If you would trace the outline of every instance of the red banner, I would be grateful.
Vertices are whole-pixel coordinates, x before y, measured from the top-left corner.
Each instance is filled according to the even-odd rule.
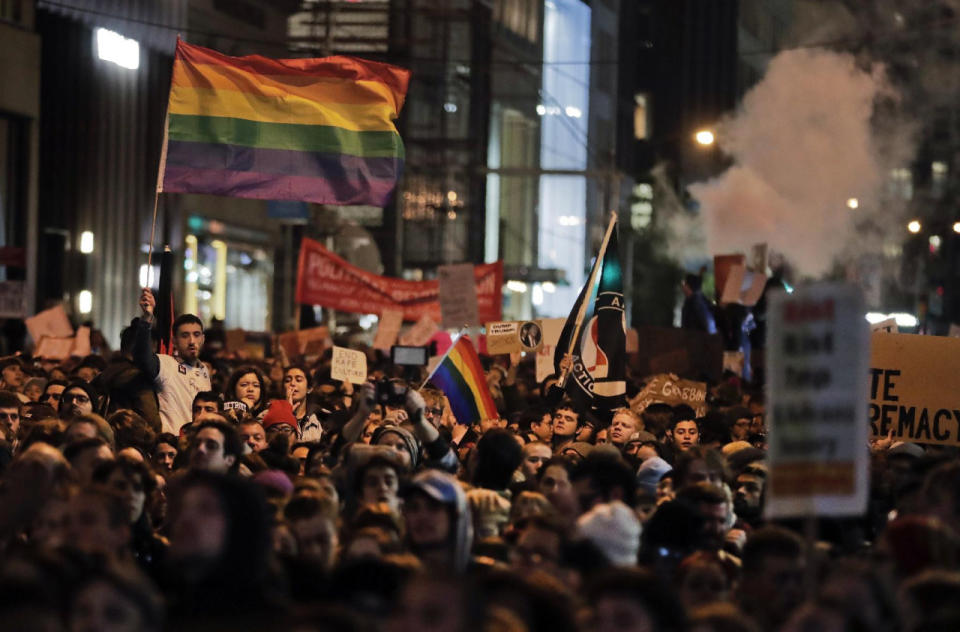
[[[411,281],[375,275],[349,263],[326,249],[317,241],[304,238],[301,245],[298,267],[296,297],[297,303],[321,306],[351,313],[380,314],[386,309],[403,310],[404,320],[415,321],[426,315],[441,323],[438,280]],[[480,322],[500,321],[502,317],[502,297],[503,269],[502,260],[495,263],[473,266]]]

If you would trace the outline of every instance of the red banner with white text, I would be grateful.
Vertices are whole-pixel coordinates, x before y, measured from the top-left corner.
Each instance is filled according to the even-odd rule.
[[[375,275],[353,265],[329,251],[316,241],[304,237],[301,246],[297,274],[296,301],[301,304],[316,305],[346,312],[366,314],[380,314],[387,309],[402,310],[404,320],[415,321],[426,315],[438,323],[442,321],[439,300],[439,284],[437,280],[411,281]],[[473,266],[480,322],[500,321],[502,317],[502,297],[503,269],[502,260],[495,263]]]

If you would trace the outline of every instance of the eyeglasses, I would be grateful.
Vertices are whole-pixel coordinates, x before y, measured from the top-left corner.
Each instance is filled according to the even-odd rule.
[[[19,413],[15,412],[10,412],[0,411],[0,420],[17,421],[20,417]]]
[[[85,404],[90,402],[90,398],[86,395],[82,394],[65,394],[61,396],[61,400],[69,403],[69,402],[73,401],[79,404]]]

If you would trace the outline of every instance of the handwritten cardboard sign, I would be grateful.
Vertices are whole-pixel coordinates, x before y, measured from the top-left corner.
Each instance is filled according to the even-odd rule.
[[[355,384],[362,384],[366,382],[367,374],[367,363],[365,354],[361,351],[353,350],[337,346],[333,346],[331,365],[331,378]]]
[[[706,396],[707,388],[705,383],[679,379],[675,375],[659,374],[649,379],[645,387],[629,402],[632,409],[640,414],[650,405],[656,403],[663,403],[673,406],[681,404],[685,404],[693,408],[697,416],[700,417],[706,414]]]
[[[431,338],[439,329],[438,325],[428,316],[425,315],[406,331],[400,335],[400,344],[406,346],[424,346],[428,344]]]
[[[468,264],[445,265],[438,268],[439,296],[443,328],[458,329],[465,326],[480,325],[478,313],[477,291],[474,275],[474,265]]]

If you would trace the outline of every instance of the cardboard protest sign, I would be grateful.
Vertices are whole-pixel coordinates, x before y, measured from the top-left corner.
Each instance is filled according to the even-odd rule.
[[[40,339],[33,353],[34,357],[55,360],[63,360],[69,358],[74,345],[74,337],[51,337],[45,336]]]
[[[331,378],[355,384],[362,384],[366,382],[367,374],[367,364],[366,355],[361,351],[353,350],[337,346],[333,346],[331,365]]]
[[[91,329],[87,326],[82,326],[78,328],[73,340],[73,345],[70,352],[70,356],[83,357],[91,354]]]
[[[278,344],[282,346],[287,355],[292,358],[301,355],[318,355],[324,351],[330,340],[329,328],[325,326],[282,333],[277,336]]]
[[[892,430],[894,439],[899,441],[952,445],[960,445],[960,340],[955,338],[873,332],[869,377],[869,397],[868,416],[871,434],[876,437],[885,437]]]
[[[246,331],[243,329],[231,329],[225,331],[225,350],[229,352],[234,352],[243,348],[246,343]]]
[[[726,255],[718,255],[714,256],[714,285],[717,298],[721,297],[723,292],[727,285],[727,279],[733,266],[746,266],[746,257],[742,254],[728,254]]]
[[[826,283],[799,289],[793,294],[777,292],[772,295],[768,313],[767,374],[769,424],[768,451],[769,472],[765,516],[771,518],[807,516],[858,516],[866,510],[868,491],[868,458],[866,416],[867,373],[869,358],[869,331],[863,317],[865,310],[862,294],[857,286],[835,283]]]
[[[23,318],[26,314],[24,290],[24,281],[2,281],[0,284],[0,318]]]
[[[504,321],[486,323],[486,354],[491,355],[538,351],[543,342],[542,322],[538,321]]]
[[[399,340],[400,344],[406,346],[425,346],[439,329],[438,325],[430,317],[425,315],[422,318],[400,335]]]
[[[543,333],[543,339],[540,347],[535,356],[536,380],[538,384],[543,382],[547,377],[555,372],[554,361],[555,350],[565,323],[567,319],[561,318],[555,318],[551,319],[542,319],[539,321],[541,325]]]
[[[439,298],[443,328],[454,329],[479,324],[477,296],[477,290],[474,280],[474,266],[470,264],[458,264],[438,266]]]
[[[744,367],[744,353],[741,351],[724,351],[723,356],[724,371],[730,371],[737,375],[742,376]]]
[[[741,294],[746,272],[745,264],[737,263],[730,266],[727,272],[722,288],[718,286],[718,291],[721,292],[719,302],[721,304],[737,303],[741,302]]]
[[[74,336],[74,330],[61,303],[54,307],[40,312],[33,316],[25,319],[25,324],[32,339],[38,341],[45,336],[53,338],[68,338]]]
[[[896,333],[900,333],[895,318],[887,318],[885,320],[872,324],[870,328],[871,332]]]
[[[766,285],[767,278],[765,274],[754,272],[748,272],[745,281],[745,287],[741,290],[740,301],[744,306],[754,306],[761,298]]]
[[[373,348],[388,352],[395,343],[399,334],[403,319],[403,312],[399,310],[386,309],[381,314],[379,319],[377,331],[373,343]]]
[[[629,403],[631,408],[638,413],[642,413],[649,405],[656,403],[663,403],[673,406],[685,404],[693,408],[698,417],[706,415],[706,397],[707,387],[705,383],[679,379],[676,375],[662,374],[649,377],[646,385]]]

